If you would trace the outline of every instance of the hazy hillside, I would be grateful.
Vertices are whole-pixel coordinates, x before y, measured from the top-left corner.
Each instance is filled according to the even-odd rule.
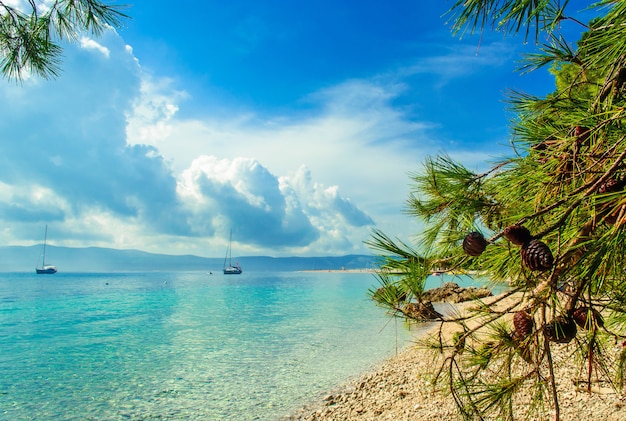
[[[123,271],[209,271],[218,272],[222,270],[224,258],[205,258],[191,255],[177,256],[156,254],[133,250],[121,250],[102,248],[72,248],[47,246],[46,262],[57,266],[60,272],[100,272]],[[364,255],[349,255],[347,256],[274,258],[265,256],[251,257],[240,257],[236,259],[245,271],[284,271],[350,269],[372,268],[376,257]],[[6,246],[0,248],[0,272],[33,272],[41,255],[41,246]]]

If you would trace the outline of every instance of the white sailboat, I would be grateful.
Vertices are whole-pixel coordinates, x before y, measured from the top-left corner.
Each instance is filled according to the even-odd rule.
[[[231,229],[230,234],[229,242],[225,259],[223,272],[225,275],[236,274],[242,274],[242,269],[236,261],[235,266],[232,265],[231,247],[232,239],[232,231]],[[228,265],[226,264],[228,260]]]
[[[45,233],[43,247],[42,259],[42,263],[41,267],[36,267],[36,273],[39,274],[53,274],[57,273],[57,269],[56,266],[51,265],[47,265],[45,261],[46,252],[47,234],[47,226],[46,224]]]

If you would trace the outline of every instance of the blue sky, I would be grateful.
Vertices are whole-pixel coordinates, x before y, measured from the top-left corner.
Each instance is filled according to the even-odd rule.
[[[519,37],[496,35],[453,37],[443,15],[451,3],[400,0],[387,3],[370,1],[294,2],[233,0],[229,2],[155,1],[134,3],[125,11],[132,17],[123,27],[96,38],[86,36],[64,50],[62,76],[50,81],[29,77],[22,84],[0,81],[1,136],[0,147],[0,245],[30,245],[41,241],[46,223],[51,244],[74,247],[94,246],[218,257],[225,253],[229,230],[233,230],[234,254],[284,256],[335,255],[370,252],[363,244],[375,227],[409,242],[420,226],[403,213],[410,188],[409,173],[418,171],[426,156],[444,152],[478,170],[508,150],[509,118],[504,101],[507,88],[542,95],[553,89],[553,79],[544,71],[524,76],[515,72],[522,50],[532,48]]]

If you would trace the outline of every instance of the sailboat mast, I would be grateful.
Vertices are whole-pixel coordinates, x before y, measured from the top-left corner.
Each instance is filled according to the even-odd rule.
[[[232,266],[231,261],[231,246],[232,234],[232,230],[231,228],[230,234],[229,241],[225,258],[224,263],[224,268],[226,268],[226,263],[228,260],[228,267]]]
[[[232,242],[232,229],[230,230],[229,241],[228,252],[229,262],[229,266],[232,267],[232,248],[231,250]]]
[[[45,268],[45,256],[46,252],[47,234],[47,225],[46,223],[45,230],[44,240],[43,251],[42,264],[42,268]]]

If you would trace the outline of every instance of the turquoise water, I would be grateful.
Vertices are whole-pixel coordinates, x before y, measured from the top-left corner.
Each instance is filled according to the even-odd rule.
[[[358,375],[411,342],[413,333],[395,325],[367,296],[367,289],[377,284],[372,274],[284,272],[229,276],[201,273],[58,274],[45,276],[30,274],[0,274],[0,419],[15,420],[274,420]]]
[[[413,341],[416,335],[392,320],[367,297],[367,289],[377,285],[376,279],[368,273],[246,273],[236,276],[190,272],[186,273],[72,274],[41,275],[27,274],[0,274],[0,420],[276,420],[361,374]],[[428,286],[435,287],[451,278],[431,277]]]

